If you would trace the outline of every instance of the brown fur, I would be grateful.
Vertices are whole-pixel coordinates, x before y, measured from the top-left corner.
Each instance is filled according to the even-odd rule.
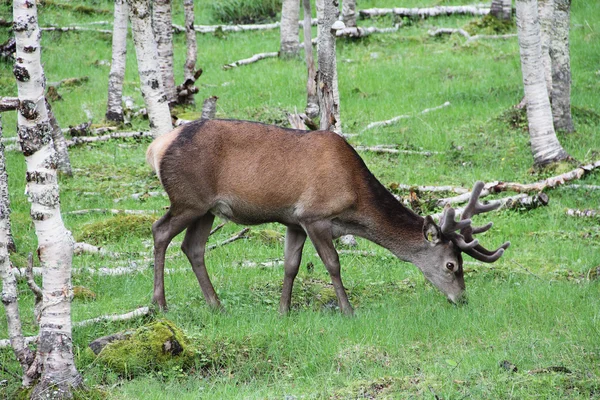
[[[167,246],[175,235],[188,228],[182,247],[188,257],[208,303],[218,308],[220,304],[207,273],[204,261],[204,247],[215,215],[246,225],[279,221],[287,226],[285,253],[285,275],[280,306],[281,313],[289,310],[293,282],[299,268],[304,240],[309,236],[330,274],[342,311],[348,314],[352,313],[340,276],[340,263],[331,239],[347,233],[364,237],[385,247],[403,260],[413,262],[434,285],[444,292],[452,302],[462,297],[464,286],[460,250],[444,236],[430,218],[424,219],[400,204],[370,172],[355,150],[340,136],[332,132],[292,130],[253,122],[230,120],[199,120],[183,126],[155,140],[147,150],[147,160],[159,176],[171,202],[170,211],[153,225],[155,248],[155,276],[154,299],[162,309],[166,307],[163,278],[164,256]],[[433,238],[427,240],[424,231]]]

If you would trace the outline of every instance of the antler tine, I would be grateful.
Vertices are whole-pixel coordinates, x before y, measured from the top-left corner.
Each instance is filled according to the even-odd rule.
[[[470,218],[475,215],[491,211],[499,207],[499,204],[483,204],[479,202],[479,198],[484,187],[484,182],[478,181],[474,185],[470,199],[461,216],[460,221],[455,220],[456,211],[452,208],[447,206],[444,211],[440,220],[440,225],[442,232],[450,238],[459,249],[477,260],[488,263],[491,263],[499,259],[510,245],[510,242],[506,242],[496,250],[489,250],[480,245],[477,239],[472,235],[485,232],[491,228],[493,223],[489,223],[479,227],[473,227]]]
[[[463,212],[461,218],[466,219],[478,214],[488,212],[497,209],[500,205],[500,203],[492,204],[483,204],[479,202],[479,198],[483,189],[485,185],[482,181],[477,181],[473,187],[472,193],[468,203]]]

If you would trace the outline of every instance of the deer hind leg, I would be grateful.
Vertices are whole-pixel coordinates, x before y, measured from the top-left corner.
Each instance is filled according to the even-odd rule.
[[[203,216],[195,220],[188,228],[181,247],[183,251],[186,255],[190,263],[198,281],[206,301],[209,306],[214,309],[222,309],[221,305],[207,272],[204,258],[206,243],[208,239],[214,219],[214,214],[208,213]]]
[[[187,211],[174,216],[170,209],[167,213],[153,224],[152,229],[154,240],[154,281],[153,302],[157,304],[162,311],[167,309],[164,287],[164,269],[166,249],[174,237],[185,229],[198,215],[192,211]]]
[[[318,221],[313,223],[307,224],[304,227],[309,237],[326,267],[331,277],[341,311],[346,315],[353,315],[353,309],[349,301],[341,280],[339,256],[333,244],[332,226],[330,221]]]
[[[279,311],[282,315],[288,313],[290,309],[293,284],[296,276],[298,272],[302,256],[302,251],[307,235],[300,227],[293,227],[291,226],[287,228],[285,241],[284,260],[284,277],[282,293],[280,303]]]

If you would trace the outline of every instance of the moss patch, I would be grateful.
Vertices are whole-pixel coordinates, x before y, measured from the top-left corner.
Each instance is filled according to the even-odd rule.
[[[195,353],[183,332],[169,320],[160,320],[139,328],[127,339],[110,343],[99,353],[97,360],[121,376],[132,377],[150,371],[169,371],[175,369],[189,368],[193,362]]]
[[[85,224],[82,228],[80,232],[76,233],[76,240],[97,245],[104,245],[108,243],[113,243],[127,237],[151,237],[151,224],[155,221],[156,217],[144,215],[118,215],[106,219]]]

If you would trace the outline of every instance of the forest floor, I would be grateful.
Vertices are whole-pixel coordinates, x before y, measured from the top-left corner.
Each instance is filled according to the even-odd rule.
[[[509,239],[513,244],[495,264],[483,264],[464,258],[469,305],[454,307],[412,265],[399,261],[384,249],[360,239],[356,249],[367,252],[341,254],[342,274],[357,316],[347,319],[337,310],[327,272],[308,243],[293,294],[293,313],[283,318],[277,312],[283,273],[282,266],[251,266],[247,263],[282,259],[284,227],[275,224],[250,228],[249,238],[210,251],[207,256],[208,271],[227,312],[210,312],[177,239],[167,255],[166,293],[170,311],[156,317],[169,319],[182,328],[199,351],[195,365],[123,376],[93,359],[85,349],[94,338],[143,325],[148,318],[73,328],[76,362],[89,387],[98,387],[111,399],[209,399],[486,398],[596,398],[600,396],[600,219],[567,217],[568,208],[600,210],[600,190],[564,186],[548,191],[549,205],[531,210],[503,210],[485,215],[495,226],[480,239],[491,248]],[[395,145],[398,149],[436,152],[430,155],[360,153],[369,167],[387,188],[397,184],[471,186],[476,180],[532,183],[564,171],[533,171],[525,115],[513,108],[523,97],[517,38],[468,42],[460,34],[432,39],[430,29],[473,27],[481,17],[447,16],[423,20],[403,20],[399,31],[356,40],[338,39],[338,68],[343,128],[353,145]],[[60,177],[62,210],[66,224],[77,240],[103,246],[108,255],[75,255],[73,268],[138,267],[139,272],[120,276],[74,275],[72,284],[93,290],[95,297],[73,300],[73,321],[126,312],[150,304],[152,289],[151,222],[163,214],[169,200],[147,194],[162,189],[143,157],[149,141],[131,139],[70,147],[74,178]],[[203,98],[218,95],[217,117],[253,120],[287,126],[285,112],[305,109],[305,61],[270,59],[251,65],[223,71],[222,65],[263,52],[279,50],[279,30],[238,33],[198,34],[198,66],[203,68],[196,108],[185,111],[181,118],[197,118]],[[83,84],[58,88],[61,99],[52,102],[60,126],[104,122],[112,36],[95,32],[43,32],[42,57],[48,82],[77,77],[89,77]],[[557,135],[567,152],[582,164],[600,160],[600,8],[592,1],[572,4],[571,55],[573,76],[572,101],[576,133]],[[24,190],[25,163],[20,152],[7,152],[13,230],[18,251],[11,258],[16,267],[25,267],[27,254],[36,250],[36,239]],[[89,23],[112,20],[112,1],[94,0],[94,12],[61,7],[59,2],[41,2],[40,25],[108,27]],[[19,367],[10,348],[0,351],[0,397],[9,397],[18,385]],[[142,105],[133,46],[129,37],[125,94]],[[363,0],[358,7],[457,5],[462,1],[414,0]],[[19,282],[20,305],[26,334],[35,334],[33,298],[24,282]],[[17,96],[11,61],[0,60],[0,96]],[[69,213],[78,209],[146,209],[148,216]],[[182,81],[185,37],[175,34],[176,82]],[[243,228],[230,223],[211,237],[209,244],[222,242]],[[399,115],[412,115],[394,125],[361,132],[368,124]],[[206,2],[197,2],[197,24],[215,24]],[[415,211],[424,214],[441,211],[430,205],[431,194],[421,193]],[[4,136],[15,136],[16,114],[3,113]],[[391,27],[397,20],[389,17],[359,21],[360,26]],[[600,186],[600,174],[593,171],[576,184]],[[127,130],[147,130],[148,120],[133,118]],[[0,3],[0,17],[11,20],[10,2]],[[181,5],[175,1],[174,23],[183,24]],[[8,337],[3,313],[0,319],[0,337]],[[422,115],[421,111],[450,102],[449,106]],[[0,43],[11,33],[0,27]],[[91,3],[73,0],[70,5]]]

